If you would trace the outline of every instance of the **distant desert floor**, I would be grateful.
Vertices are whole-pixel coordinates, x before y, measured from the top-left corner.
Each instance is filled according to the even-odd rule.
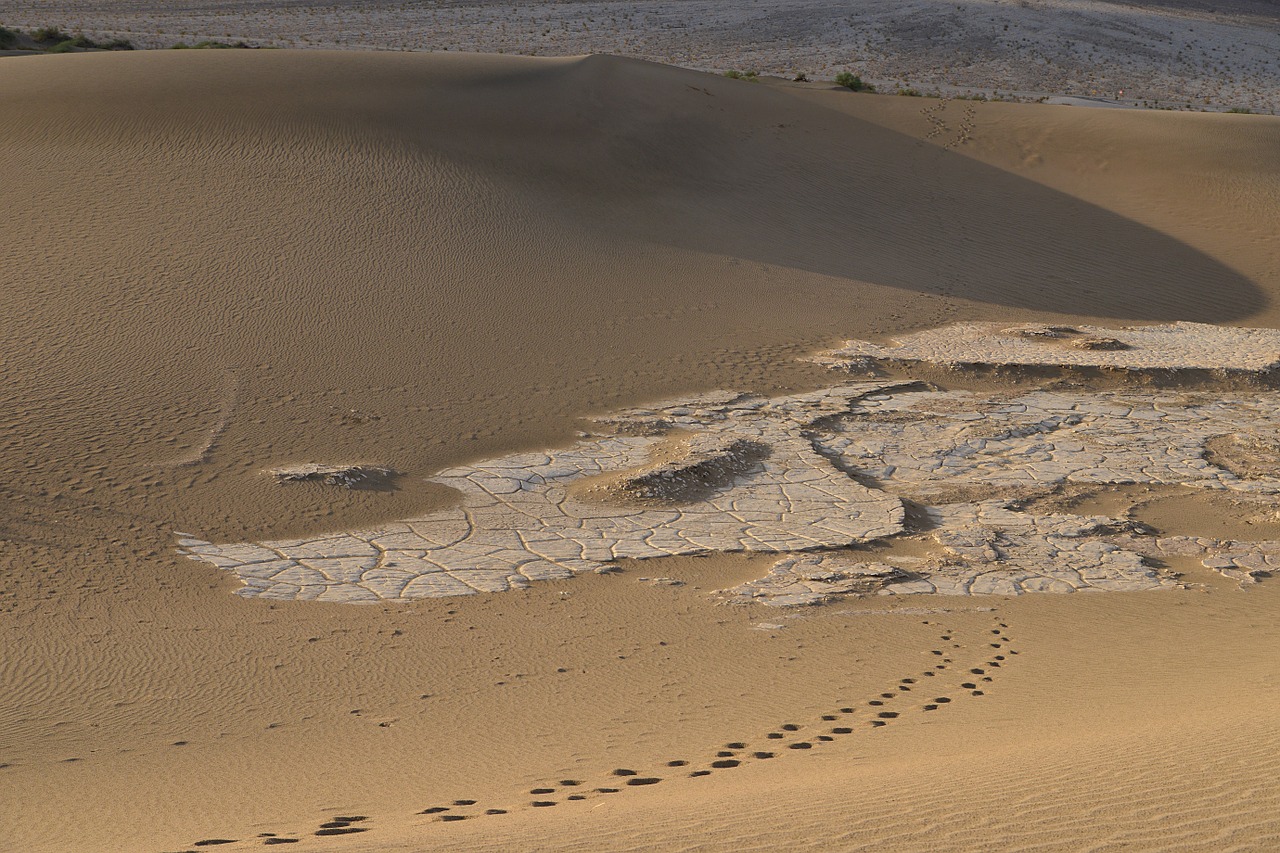
[[[124,38],[143,48],[216,40],[274,47],[406,51],[461,51],[543,56],[613,54],[719,73],[733,69],[791,78],[801,72],[814,80],[830,80],[842,70],[856,73],[888,92],[905,89],[945,95],[988,96],[1026,100],[1058,97],[1099,98],[1135,106],[1187,110],[1247,109],[1274,115],[1280,106],[1280,15],[1269,0],[959,0],[884,0],[721,3],[714,0],[601,0],[518,3],[484,0],[463,3],[407,4],[398,2],[308,3],[115,0],[54,0],[38,4],[0,0],[0,24],[29,28],[52,26],[97,37]]]
[[[106,53],[0,59],[0,164],[0,268],[10,315],[0,332],[5,403],[0,448],[0,847],[35,851],[324,850],[1269,850],[1280,844],[1275,708],[1280,696],[1280,517],[1274,369],[1280,325],[1280,118],[872,96],[776,81],[753,83],[629,59],[281,50]]]

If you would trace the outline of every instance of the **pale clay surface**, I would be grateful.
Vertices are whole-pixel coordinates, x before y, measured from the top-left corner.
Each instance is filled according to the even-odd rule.
[[[1090,326],[1057,326],[1041,324],[1004,325],[989,323],[962,323],[899,337],[893,347],[851,340],[842,348],[814,359],[832,366],[860,367],[869,364],[922,362],[948,366],[959,365],[1089,367],[1144,371],[1198,370],[1237,374],[1264,374],[1280,365],[1280,330],[1223,327],[1209,324],[1181,322],[1168,325],[1106,329]],[[1087,348],[1086,341],[1114,342],[1126,347],[1117,349]]]
[[[520,588],[535,580],[606,570],[610,561],[737,550],[786,554],[765,578],[722,592],[728,600],[805,605],[844,594],[1016,595],[1025,592],[1125,591],[1178,587],[1176,578],[1148,566],[1143,557],[1199,556],[1206,566],[1242,583],[1251,583],[1280,564],[1280,543],[1145,536],[1141,525],[1102,516],[1037,514],[1014,502],[1046,494],[1063,484],[1155,484],[1231,492],[1270,507],[1280,494],[1280,477],[1241,476],[1204,459],[1206,440],[1242,434],[1274,441],[1280,392],[1264,391],[1235,397],[1207,393],[1042,391],[1003,394],[932,390],[919,382],[862,382],[772,399],[719,392],[630,410],[596,420],[603,434],[590,435],[568,450],[522,453],[440,472],[432,481],[453,487],[461,496],[457,507],[376,528],[311,539],[216,545],[186,535],[178,543],[185,554],[231,571],[245,584],[238,594],[280,599],[362,602],[471,594]],[[903,340],[918,355],[947,359],[976,340],[995,341],[993,346],[1003,355],[1024,343],[1077,357],[1104,358],[1119,369],[1158,364],[1161,368],[1200,370],[1210,363],[1240,371],[1267,371],[1280,349],[1271,349],[1278,333],[1179,324],[1148,329],[1079,331],[1128,343],[1124,350],[1059,349],[1061,340],[968,325]],[[670,453],[670,435],[688,434],[691,460],[700,462],[747,442],[765,451],[685,503],[629,503],[606,488],[599,495],[577,489],[587,477],[623,473],[647,481],[706,466],[650,460],[660,446]],[[866,551],[833,551],[907,532],[903,497],[921,506],[924,520],[913,536],[929,540],[928,556],[879,558]],[[1183,362],[1173,360],[1179,337],[1188,343]],[[1010,350],[999,351],[1000,336],[1011,339]]]

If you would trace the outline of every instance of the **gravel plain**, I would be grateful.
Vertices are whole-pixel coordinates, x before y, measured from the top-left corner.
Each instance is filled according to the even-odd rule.
[[[830,81],[839,71],[853,71],[883,90],[1030,100],[1059,97],[1100,99],[1128,105],[1178,109],[1276,111],[1280,105],[1280,12],[1273,3],[1249,0],[1210,4],[1189,0],[1121,3],[1095,0],[904,0],[754,0],[730,4],[708,0],[671,0],[612,2],[401,2],[335,3],[196,0],[160,3],[153,0],[2,0],[0,23],[26,28],[55,24],[69,30],[129,39],[141,48],[212,39],[275,47],[418,51],[456,51],[554,56],[609,53],[709,71],[754,70],[762,74]]]

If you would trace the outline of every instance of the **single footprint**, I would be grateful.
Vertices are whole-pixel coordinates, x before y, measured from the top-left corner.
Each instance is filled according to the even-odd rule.
[[[627,784],[630,786],[641,786],[657,784],[662,781],[661,778],[655,777],[643,777],[635,776],[628,779]]]
[[[811,743],[805,742],[798,742],[790,744],[789,748],[797,750],[805,750],[813,748]]]
[[[503,809],[492,808],[487,810],[483,813],[491,816],[507,814],[507,811]]]
[[[721,760],[713,761],[710,766],[714,769],[724,769],[733,768],[739,766],[740,761],[736,759],[723,759]]]
[[[540,807],[538,808],[551,807],[558,804],[554,801],[538,801],[536,800],[531,802],[531,807]]]

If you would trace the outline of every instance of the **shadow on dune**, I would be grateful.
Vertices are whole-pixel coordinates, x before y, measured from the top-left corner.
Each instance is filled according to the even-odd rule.
[[[135,124],[155,150],[223,153],[230,160],[269,161],[288,141],[308,137],[339,151],[352,168],[369,172],[387,160],[388,140],[411,169],[371,188],[381,208],[409,223],[392,240],[423,224],[421,251],[448,258],[503,239],[546,245],[536,228],[549,221],[570,226],[560,232],[585,252],[630,243],[668,246],[821,274],[828,289],[865,282],[1022,309],[1131,320],[1223,322],[1254,316],[1268,299],[1253,282],[1185,243],[1077,198],[769,86],[607,55],[562,59],[466,55],[272,51],[196,57],[145,56],[95,59],[109,69],[110,89],[75,96],[80,139]],[[447,216],[458,204],[438,204],[430,174],[443,161],[474,179],[474,188],[499,187],[523,208],[489,229],[444,240],[429,218]],[[29,112],[51,93],[28,92]],[[185,135],[167,149],[158,142],[164,133]],[[48,136],[61,142],[68,128],[55,125]],[[430,211],[413,201],[416,190],[433,205]],[[316,216],[307,216],[303,228],[318,229]],[[316,186],[334,181],[318,171]],[[271,218],[256,208],[246,215]]]
[[[1112,212],[1013,174],[856,118],[819,107],[768,87],[615,57],[590,57],[460,85],[451,94],[433,90],[424,101],[425,113],[466,117],[443,133],[432,127],[407,128],[414,142],[473,166],[479,161],[561,213],[578,213],[588,228],[678,247],[921,292],[940,293],[1021,309],[1150,321],[1192,320],[1214,322],[1238,320],[1257,312],[1268,300],[1251,281],[1189,245]]]

